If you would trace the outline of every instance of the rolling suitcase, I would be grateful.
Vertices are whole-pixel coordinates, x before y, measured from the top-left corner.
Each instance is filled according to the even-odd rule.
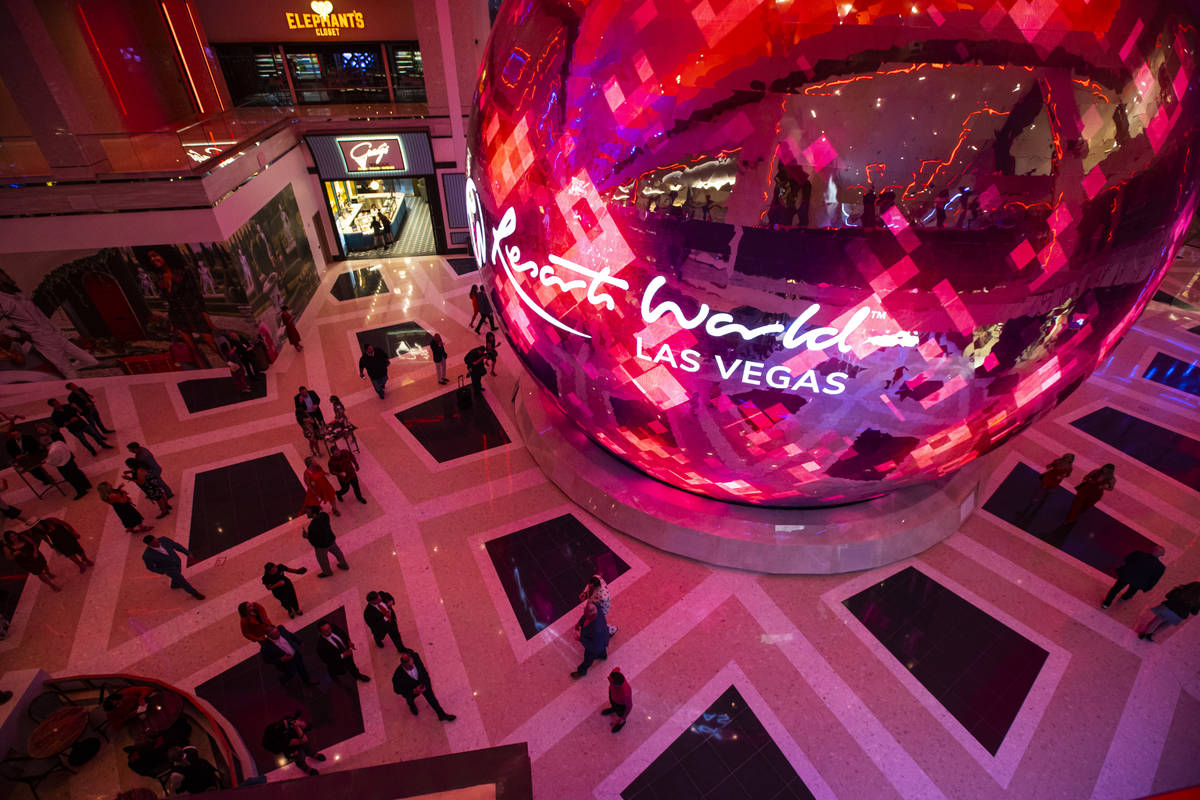
[[[469,409],[472,405],[472,390],[470,385],[466,383],[466,375],[459,375],[457,379],[456,397],[458,408],[461,410]]]

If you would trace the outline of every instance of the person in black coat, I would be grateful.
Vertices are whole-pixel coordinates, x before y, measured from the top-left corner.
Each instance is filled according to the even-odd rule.
[[[287,573],[301,575],[307,573],[307,568],[293,569],[279,563],[267,562],[264,567],[264,573],[262,579],[263,584],[281,604],[291,618],[302,614],[294,586],[291,580],[287,577]]]
[[[304,386],[300,386],[298,391],[294,398],[295,415],[298,423],[303,424],[302,420],[306,417],[310,417],[322,427],[326,426],[320,406],[321,401],[316,392],[309,390]]]
[[[281,626],[275,626],[268,630],[266,638],[259,642],[263,660],[279,669],[281,681],[287,681],[293,673],[298,674],[307,685],[316,685],[308,673],[301,650],[302,646],[301,640]]]
[[[361,672],[355,663],[354,656],[355,647],[346,632],[328,621],[323,621],[319,627],[320,637],[317,644],[317,653],[328,669],[331,678],[336,679],[348,672],[361,682],[369,682],[370,678]]]
[[[14,428],[8,432],[5,448],[12,462],[47,486],[53,485],[54,481],[41,465],[45,457],[46,453],[37,440],[37,439]]]
[[[1156,545],[1151,552],[1133,551],[1128,555],[1117,573],[1117,579],[1102,602],[1102,608],[1108,609],[1119,592],[1128,587],[1119,599],[1123,601],[1131,599],[1137,591],[1149,591],[1155,586],[1166,570],[1160,559],[1165,555],[1165,549]]]
[[[419,714],[415,701],[418,696],[424,696],[441,721],[454,721],[456,716],[445,712],[433,692],[429,675],[418,654],[410,649],[401,652],[399,665],[393,675],[393,688],[395,693],[404,697],[413,715]]]
[[[367,605],[363,612],[364,619],[374,638],[378,647],[384,647],[384,638],[389,636],[399,652],[404,652],[405,648],[400,635],[394,606],[395,601],[390,593],[382,591],[372,591],[367,594]]]

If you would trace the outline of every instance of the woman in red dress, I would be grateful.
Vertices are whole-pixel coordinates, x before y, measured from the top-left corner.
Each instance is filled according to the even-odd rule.
[[[280,312],[280,319],[285,328],[286,335],[290,344],[298,351],[302,351],[301,338],[295,323],[294,318],[287,305],[282,305]]]
[[[337,506],[337,496],[327,474],[313,456],[305,459],[306,468],[303,477],[306,488],[304,507],[317,506],[327,502],[331,507],[333,516],[341,516]]]

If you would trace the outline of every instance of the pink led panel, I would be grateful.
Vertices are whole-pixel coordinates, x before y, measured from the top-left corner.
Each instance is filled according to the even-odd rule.
[[[515,352],[573,422],[616,456],[668,484],[712,497],[765,505],[824,505],[854,501],[945,475],[1000,444],[1062,399],[1084,379],[1139,314],[1171,261],[1196,205],[1195,21],[1182,3],[1130,0],[787,2],[759,0],[508,0],[499,15],[482,65],[468,144],[472,245]]]

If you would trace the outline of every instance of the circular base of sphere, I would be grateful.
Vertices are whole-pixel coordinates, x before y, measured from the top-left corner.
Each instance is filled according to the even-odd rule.
[[[914,556],[952,535],[966,518],[982,504],[982,483],[991,459],[981,459],[943,479],[856,504],[834,508],[800,509],[762,508],[722,502],[672,488],[637,471],[607,453],[577,429],[531,380],[524,380],[517,393],[514,416],[524,444],[546,476],[574,502],[614,529],[662,550],[713,565],[773,574],[835,574],[872,569]]]

